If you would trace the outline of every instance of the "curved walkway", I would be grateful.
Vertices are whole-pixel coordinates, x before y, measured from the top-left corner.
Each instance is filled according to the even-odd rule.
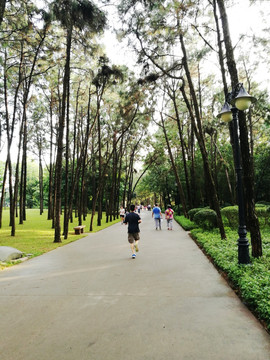
[[[174,222],[174,231],[156,231],[150,213],[144,212],[142,216],[140,248],[136,260],[132,260],[126,232],[127,228],[120,223],[68,245],[4,271],[0,272],[0,312],[1,324],[0,347],[1,359],[14,360],[151,360],[264,360],[270,359],[270,337],[260,324],[239,300],[231,289],[208,260],[184,231]]]

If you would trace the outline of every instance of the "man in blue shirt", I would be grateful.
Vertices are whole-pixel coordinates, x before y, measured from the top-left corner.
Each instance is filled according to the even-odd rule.
[[[159,227],[160,231],[161,229],[161,221],[162,215],[161,210],[158,205],[159,204],[155,204],[154,208],[153,206],[152,214],[152,218],[154,217],[156,229],[157,231]]]

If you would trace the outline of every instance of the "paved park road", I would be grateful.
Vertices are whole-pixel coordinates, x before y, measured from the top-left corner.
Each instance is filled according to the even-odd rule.
[[[150,213],[144,212],[142,216],[140,250],[136,259],[132,261],[125,226],[118,224],[68,245],[9,269],[0,272],[0,360],[187,360],[270,360],[270,337],[253,316],[238,299],[220,275],[185,232],[174,222],[174,231],[156,231]]]

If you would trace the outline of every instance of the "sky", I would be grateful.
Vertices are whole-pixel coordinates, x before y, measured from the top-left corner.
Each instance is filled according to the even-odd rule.
[[[233,45],[237,44],[239,40],[240,34],[246,33],[251,36],[253,33],[260,34],[265,25],[262,21],[262,13],[266,18],[266,13],[270,19],[270,0],[255,0],[255,4],[251,6],[250,4],[250,0],[237,0],[239,1],[234,1],[235,5],[227,8],[230,30]],[[120,43],[117,40],[115,35],[110,28],[105,32],[104,43],[109,57],[112,63],[118,65],[128,64],[129,67],[136,70],[136,60],[132,50],[128,48],[127,41]],[[261,88],[268,88],[270,92],[270,75],[268,70],[267,73],[264,66],[259,66],[256,77],[261,84]],[[113,17],[110,15],[110,24],[117,24],[117,20],[112,21]],[[252,57],[252,50],[250,53],[250,49],[246,49]]]
[[[235,45],[238,41],[240,33],[254,34],[253,33],[259,34],[263,27],[261,11],[266,16],[267,13],[270,18],[270,0],[255,0],[255,6],[250,6],[250,0],[237,0],[235,6],[227,9],[230,26],[231,37]],[[136,72],[140,70],[136,64],[136,59],[131,49],[127,45],[127,40],[120,44],[117,40],[115,35],[110,28],[105,33],[103,42],[106,47],[107,51],[112,63],[118,65],[127,65]],[[265,69],[265,65],[258,67],[256,76],[256,80],[261,82],[261,88],[263,89],[268,88],[270,93],[270,80],[269,69]],[[109,19],[109,24],[117,24],[117,20],[112,21],[111,16]],[[1,153],[1,159],[6,157],[3,150]],[[252,49],[247,49],[251,57],[253,53]],[[41,4],[42,0],[35,0]],[[106,7],[106,9],[110,9],[112,7]],[[94,0],[98,3],[100,0]]]

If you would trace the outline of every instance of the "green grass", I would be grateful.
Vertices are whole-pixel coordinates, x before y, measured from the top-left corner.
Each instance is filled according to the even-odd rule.
[[[84,234],[76,235],[75,236],[73,228],[78,224],[77,218],[74,218],[73,223],[69,223],[69,230],[68,239],[62,238],[62,243],[54,243],[54,229],[51,228],[52,222],[47,220],[47,210],[41,216],[38,209],[28,209],[26,215],[26,220],[23,225],[19,225],[19,220],[16,218],[16,229],[15,238],[10,235],[11,231],[9,224],[9,211],[4,209],[3,214],[2,228],[0,230],[0,246],[8,246],[16,248],[26,254],[32,254],[33,256],[37,256],[69,243],[77,240],[87,235],[86,233],[89,232],[90,221],[91,215],[88,215],[86,221],[84,221],[82,225],[86,225]],[[111,225],[120,221],[120,218],[112,222],[106,223],[106,217],[103,213],[102,224],[99,228],[97,225],[96,215],[93,224],[93,232],[99,231]],[[10,266],[14,263],[9,263],[1,267]]]

